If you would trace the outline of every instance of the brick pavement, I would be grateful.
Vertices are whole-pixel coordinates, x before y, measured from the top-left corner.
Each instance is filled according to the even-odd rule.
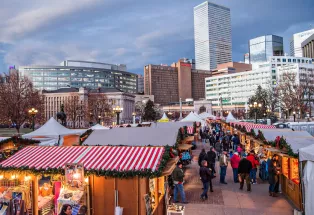
[[[186,206],[185,215],[203,215],[207,214],[220,215],[248,215],[252,214],[257,215],[288,215],[293,214],[293,208],[283,195],[281,195],[277,198],[269,197],[268,192],[268,182],[262,183],[260,180],[258,184],[252,186],[252,192],[246,192],[246,184],[243,191],[239,191],[239,184],[233,183],[232,169],[229,165],[227,172],[226,180],[228,184],[226,185],[219,184],[219,174],[213,181],[213,185],[214,193],[208,193],[209,198],[205,201],[200,200],[200,195],[202,191],[202,185],[198,174],[199,168],[197,162],[198,156],[202,148],[201,143],[198,143],[198,148],[193,151],[193,162],[186,169],[186,182],[185,186],[186,197],[189,202]],[[206,150],[207,152],[209,150],[209,146],[207,143]],[[218,161],[216,164],[216,172],[218,169]]]

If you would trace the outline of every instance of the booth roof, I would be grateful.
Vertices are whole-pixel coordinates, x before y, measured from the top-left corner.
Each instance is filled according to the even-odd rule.
[[[256,129],[261,131],[263,131],[262,132],[264,136],[267,141],[273,141],[275,140],[277,136],[283,136],[291,147],[294,153],[298,153],[299,149],[312,145],[314,145],[314,137],[310,135],[307,131],[293,131],[290,129]]]
[[[198,115],[201,119],[213,118],[213,119],[217,118],[213,115],[206,112],[204,112]]]
[[[107,127],[106,127],[99,124],[97,124],[93,126],[89,129],[95,130],[99,130],[103,129],[107,130],[111,128]]]
[[[151,125],[151,128],[176,128],[178,129],[185,126],[193,126],[193,122],[183,122],[177,121],[179,122],[175,122],[161,123],[155,123]]]
[[[165,146],[167,145],[172,146],[176,143],[178,132],[178,127],[169,128],[165,128],[139,127],[135,129],[120,129],[100,130],[96,130],[85,140],[84,145],[101,145],[130,146]]]
[[[30,133],[26,134],[23,135],[23,138],[27,138],[40,137],[55,137],[70,135],[79,135],[83,132],[79,130],[72,130],[67,128],[58,123],[52,116],[45,124],[36,130]]]
[[[35,146],[33,147],[27,147],[21,150],[11,157],[0,163],[0,168],[12,167],[17,168],[25,167],[34,168],[38,170],[52,168],[64,168],[65,163],[83,163],[85,170],[117,170],[121,172],[123,171],[151,169],[153,171],[157,171],[165,150],[164,147],[114,147],[104,146],[100,147],[94,146],[81,146],[59,147],[49,147]]]
[[[310,145],[310,146],[302,148],[299,151],[299,160],[302,161],[314,161],[314,145]]]
[[[235,118],[234,117],[230,111],[226,119],[226,121],[227,123],[232,122],[239,121]]]

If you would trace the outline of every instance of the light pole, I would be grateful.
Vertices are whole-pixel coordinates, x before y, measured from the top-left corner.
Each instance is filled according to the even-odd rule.
[[[136,114],[135,112],[132,113],[133,119],[133,124],[135,124],[135,120]]]
[[[262,106],[263,105],[259,103],[259,105],[257,102],[253,102],[255,103],[249,105],[250,108],[253,108],[255,115],[255,124],[257,124],[257,114],[258,108],[261,108]]]
[[[117,117],[117,125],[119,125],[119,116],[120,114],[123,110],[123,108],[119,106],[115,106],[117,107],[113,108],[114,113],[116,113]]]
[[[32,117],[32,126],[34,132],[35,120],[34,122],[35,116],[38,112],[38,110],[34,108],[33,108],[28,111],[29,113]]]
[[[98,119],[98,124],[100,124],[101,120],[101,116],[99,114]]]
[[[295,122],[296,114],[296,113],[297,112],[293,111],[294,122]]]

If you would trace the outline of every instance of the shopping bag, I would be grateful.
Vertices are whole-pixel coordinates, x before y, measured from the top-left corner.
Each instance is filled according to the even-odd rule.
[[[115,215],[122,215],[123,213],[123,208],[118,206],[115,208]]]
[[[238,179],[240,183],[242,182],[242,178],[240,174],[238,174]]]

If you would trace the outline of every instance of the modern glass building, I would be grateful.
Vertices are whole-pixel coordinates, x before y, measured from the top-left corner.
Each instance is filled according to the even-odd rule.
[[[309,30],[301,32],[294,34],[290,40],[290,54],[291,56],[300,57],[304,57],[302,51],[302,42],[303,42],[313,34],[314,34],[314,29],[310,29],[312,30]]]
[[[252,39],[249,42],[249,51],[250,63],[253,64],[267,62],[268,58],[272,56],[282,56],[284,55],[283,44],[283,38],[275,35],[265,35],[267,36],[263,36]]]
[[[195,51],[195,55],[196,69],[201,70],[208,70],[215,69],[218,64],[227,63],[232,61],[232,51],[231,28],[231,21],[230,10],[229,8],[206,1],[198,6],[194,7],[194,29]]]
[[[41,90],[56,90],[61,88],[72,87],[78,88],[85,87],[93,89],[101,87],[104,88],[115,88],[127,93],[137,93],[137,74],[126,72],[126,65],[118,65],[101,63],[82,61],[63,61],[60,66],[19,66],[19,74],[22,76],[27,76],[33,83],[35,88]]]

